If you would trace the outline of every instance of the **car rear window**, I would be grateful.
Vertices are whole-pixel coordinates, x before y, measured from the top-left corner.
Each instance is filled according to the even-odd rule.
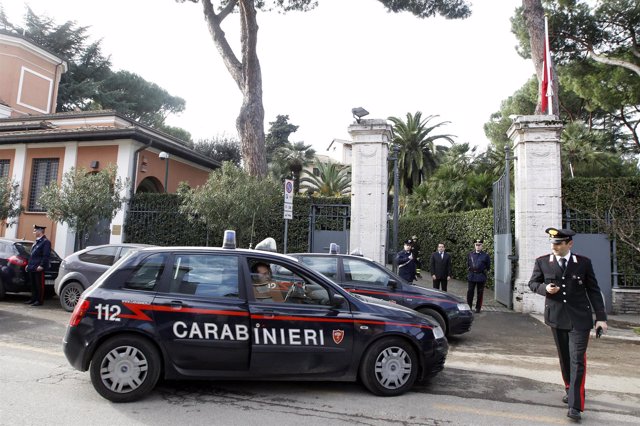
[[[130,289],[152,291],[159,281],[162,275],[167,257],[167,253],[153,254],[141,261],[129,278],[125,282],[124,287]]]
[[[308,265],[313,269],[327,277],[331,279],[337,279],[337,265],[338,259],[330,257],[324,257],[302,256],[301,258],[302,262]]]
[[[238,297],[238,260],[237,256],[212,254],[175,254],[170,284],[170,292],[191,295],[207,297]]]
[[[80,254],[78,256],[79,259],[84,262],[109,266],[113,265],[118,247],[112,246],[108,247],[103,247],[90,250]]]

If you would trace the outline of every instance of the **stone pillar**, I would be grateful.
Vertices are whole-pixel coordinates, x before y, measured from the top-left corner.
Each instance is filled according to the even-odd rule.
[[[384,119],[361,119],[359,123],[355,123],[348,127],[352,140],[351,185],[351,222],[349,250],[359,248],[365,256],[384,265],[386,252],[387,219],[388,181],[388,156],[389,144],[392,138],[391,127]]]
[[[544,297],[531,292],[528,285],[536,258],[550,252],[548,237],[543,231],[548,227],[562,227],[560,139],[563,124],[554,116],[537,116],[520,116],[516,118],[507,133],[513,143],[514,163],[515,216],[515,240],[518,259],[513,300],[514,310],[520,312],[544,312]]]

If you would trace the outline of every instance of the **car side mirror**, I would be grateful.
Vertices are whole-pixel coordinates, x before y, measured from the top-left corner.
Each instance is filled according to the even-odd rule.
[[[334,293],[331,300],[331,307],[334,308],[339,308],[343,306],[346,300],[344,296],[338,293]]]
[[[396,290],[398,287],[398,282],[396,280],[390,279],[387,284],[387,286],[393,290]]]

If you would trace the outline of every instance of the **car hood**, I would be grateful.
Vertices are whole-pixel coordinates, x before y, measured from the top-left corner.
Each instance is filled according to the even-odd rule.
[[[422,322],[426,322],[432,326],[438,326],[438,324],[434,322],[428,317],[414,310],[398,304],[368,296],[358,294],[353,296],[365,304],[372,312],[383,314],[386,316],[391,315],[406,320],[413,319],[414,321],[418,319]]]
[[[443,300],[448,300],[457,303],[466,303],[466,301],[459,297],[450,293],[435,289],[431,289],[412,284],[407,284],[412,291],[416,291],[422,295]]]

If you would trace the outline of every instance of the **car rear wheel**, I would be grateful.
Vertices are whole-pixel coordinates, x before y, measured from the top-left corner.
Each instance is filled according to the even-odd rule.
[[[448,330],[446,324],[446,322],[442,315],[438,312],[432,309],[426,308],[425,308],[417,310],[422,314],[427,316],[435,322],[440,325],[445,335],[448,335]]]
[[[158,352],[151,342],[145,339],[133,336],[117,336],[108,340],[97,349],[93,356],[90,367],[90,375],[93,386],[100,395],[113,402],[129,402],[137,400],[149,393],[154,387],[160,376],[161,362]]]
[[[62,307],[67,311],[72,312],[79,300],[83,291],[84,291],[84,287],[80,283],[76,281],[72,281],[65,285],[62,289],[60,293],[59,300]]]
[[[413,347],[406,341],[400,338],[388,338],[377,341],[369,348],[364,356],[360,366],[360,378],[365,387],[374,394],[382,396],[394,396],[402,394],[412,387],[416,379],[419,367],[416,353]]]

